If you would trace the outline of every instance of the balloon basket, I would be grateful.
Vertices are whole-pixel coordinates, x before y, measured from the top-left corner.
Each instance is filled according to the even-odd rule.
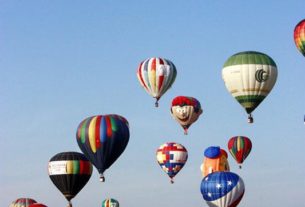
[[[100,179],[99,177],[100,182],[105,182],[105,178],[101,173],[100,175]]]
[[[249,114],[248,119],[248,123],[252,124],[254,122],[253,118],[251,114]]]

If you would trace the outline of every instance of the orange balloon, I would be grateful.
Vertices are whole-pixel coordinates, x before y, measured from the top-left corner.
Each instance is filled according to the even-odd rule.
[[[211,173],[215,172],[224,171],[230,171],[228,160],[227,161],[228,156],[225,150],[221,149],[220,150],[220,154],[217,156],[213,158],[205,157],[204,158],[200,168],[201,168],[202,176],[204,177]]]

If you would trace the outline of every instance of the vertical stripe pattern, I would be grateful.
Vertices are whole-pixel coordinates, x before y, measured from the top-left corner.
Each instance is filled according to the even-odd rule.
[[[116,199],[110,198],[106,199],[102,202],[102,207],[119,207],[119,203]]]
[[[153,57],[155,58],[149,58],[140,63],[140,64],[137,70],[137,76],[139,81],[142,86],[146,91],[148,94],[157,99],[158,99],[171,87],[174,82],[176,78],[177,72],[175,65],[170,61],[166,59],[162,58],[157,58]]]
[[[129,139],[129,123],[124,117],[114,114],[108,115],[102,115],[94,116],[87,118],[80,123],[77,129],[76,136],[77,142],[81,150],[97,169],[99,172],[101,174],[113,164],[118,157],[122,154],[126,147],[128,143]]]
[[[17,199],[11,203],[9,207],[29,207],[29,205],[36,203],[37,203],[34,199],[28,198],[19,198]]]
[[[243,136],[235,136],[237,137],[232,137],[228,142],[228,149],[232,156],[237,162],[237,163],[242,164],[243,162],[247,157],[250,153],[252,148],[252,144],[251,140],[247,137]]]

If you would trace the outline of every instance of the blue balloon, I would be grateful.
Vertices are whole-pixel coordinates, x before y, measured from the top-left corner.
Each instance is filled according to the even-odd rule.
[[[241,200],[244,194],[245,188],[243,180],[236,174],[231,172],[216,172],[206,175],[208,176],[204,177],[201,183],[201,191],[203,198],[207,203],[211,207],[236,207]]]
[[[208,147],[204,152],[204,156],[208,157],[209,158],[215,158],[219,156],[221,151],[219,146],[210,146],[212,147]]]

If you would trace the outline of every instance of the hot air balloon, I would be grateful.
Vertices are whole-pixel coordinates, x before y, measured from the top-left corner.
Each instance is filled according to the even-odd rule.
[[[201,185],[201,191],[203,198],[207,203],[211,207],[236,207],[241,200],[244,194],[245,188],[243,180],[236,174],[231,172],[216,172],[209,174],[202,179]]]
[[[107,169],[115,162],[124,151],[128,143],[129,139],[129,126],[128,122],[124,117],[113,114],[108,115],[102,115],[94,116],[84,119],[79,125],[77,129],[76,139],[79,146],[81,150],[97,169],[100,175],[100,181],[104,182],[105,180],[103,173]]]
[[[296,26],[294,30],[294,39],[297,49],[301,52],[304,57],[305,55],[305,19],[303,19],[303,20],[299,22]]]
[[[230,140],[228,142],[228,149],[234,159],[240,164],[239,167],[240,169],[243,162],[247,157],[251,151],[252,147],[252,145],[251,141],[248,137],[242,136],[237,136],[230,138]]]
[[[200,168],[202,173],[203,178],[204,177],[211,173],[215,172],[224,171],[230,171],[228,160],[227,161],[228,156],[225,150],[222,149],[218,146],[213,146],[206,148],[204,152],[204,156],[205,156],[202,164]]]
[[[105,199],[102,203],[102,207],[119,207],[119,202],[116,200],[112,198],[107,198],[109,199]]]
[[[184,130],[184,134],[187,134],[187,131],[190,126],[197,120],[202,113],[202,110],[200,102],[196,99],[192,97],[180,96],[176,96],[172,101],[171,109],[171,113],[175,120],[181,125]]]
[[[153,57],[155,58],[149,58],[141,62],[137,70],[137,76],[140,83],[149,95],[150,95],[157,100],[156,101],[155,106],[158,107],[158,101],[165,92],[171,87],[175,80],[177,73],[177,71],[175,65],[170,61],[166,59],[162,58],[157,58]]]
[[[86,184],[90,178],[92,173],[92,165],[84,155],[78,152],[63,152],[57,154],[51,158],[48,164],[48,173],[50,178],[53,183],[69,202],[69,207],[72,207],[71,201],[81,190]]]
[[[17,199],[11,203],[9,207],[29,207],[29,205],[36,203],[37,203],[34,199],[30,198],[19,198]]]
[[[181,170],[186,162],[188,157],[188,153],[186,149],[183,145],[177,143],[171,142],[162,145],[158,148],[156,154],[157,160],[159,164],[162,169],[170,178],[171,183],[174,183],[173,179],[177,173]]]
[[[29,205],[29,207],[48,207],[45,205],[40,203],[37,203]]]
[[[244,108],[249,115],[248,120],[249,123],[253,123],[253,119],[251,114],[255,109],[266,97],[270,92],[275,84],[277,77],[277,67],[274,61],[270,57],[265,54],[259,52],[249,51],[238,53],[229,58],[225,63],[222,70],[222,77],[225,83],[227,89],[231,94]]]

